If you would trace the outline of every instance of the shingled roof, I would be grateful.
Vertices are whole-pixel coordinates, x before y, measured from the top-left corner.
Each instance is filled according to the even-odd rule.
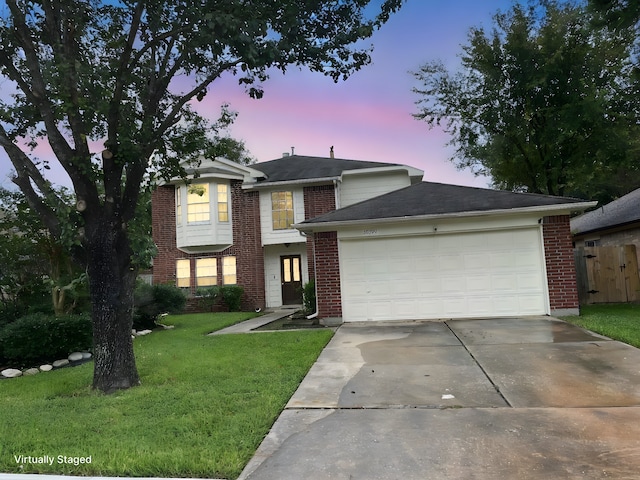
[[[377,220],[407,217],[449,215],[468,213],[522,209],[532,207],[564,207],[568,210],[582,210],[594,204],[579,199],[535,194],[519,193],[428,182],[422,182],[411,186],[340,209],[312,219],[306,220],[299,225],[316,225],[325,223],[344,222],[363,220]]]
[[[266,178],[258,183],[284,182],[289,181],[311,179],[315,179],[338,178],[344,171],[373,168],[400,166],[399,164],[330,158],[293,155],[252,165],[251,167],[265,174]]]
[[[625,225],[640,221],[640,188],[639,188],[597,209],[582,215],[571,220],[571,228],[574,235],[587,233]]]

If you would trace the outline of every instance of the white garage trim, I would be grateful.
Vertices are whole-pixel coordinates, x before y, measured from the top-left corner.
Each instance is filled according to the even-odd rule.
[[[339,237],[339,246],[343,320],[347,322],[360,321],[459,318],[471,318],[491,316],[538,315],[549,313],[549,299],[541,228],[537,225],[532,227],[448,233],[419,234],[400,236],[367,236],[355,238]]]

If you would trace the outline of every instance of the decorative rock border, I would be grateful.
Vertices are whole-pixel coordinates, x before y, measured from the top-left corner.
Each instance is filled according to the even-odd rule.
[[[16,378],[22,376],[27,376],[49,371],[70,366],[76,366],[86,362],[92,358],[92,353],[84,351],[86,352],[73,352],[65,359],[57,360],[50,364],[41,365],[38,369],[34,367],[23,370],[12,368],[8,368],[0,371],[0,379]]]
[[[65,359],[57,360],[50,364],[44,364],[37,368],[34,367],[23,370],[12,368],[7,368],[1,371],[0,372],[0,380],[38,374],[38,373],[50,371],[61,368],[77,366],[87,362],[92,358],[92,354],[89,352],[83,351],[85,352],[73,352]],[[132,338],[148,335],[154,331],[152,330],[142,330],[140,331],[132,330]],[[157,324],[160,329],[167,330],[175,328],[171,325]]]

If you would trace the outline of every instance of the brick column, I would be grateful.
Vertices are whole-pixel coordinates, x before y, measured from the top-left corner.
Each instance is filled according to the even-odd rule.
[[[255,191],[246,191],[242,189],[242,181],[231,181],[233,236],[233,246],[223,253],[236,255],[237,284],[244,288],[242,303],[243,310],[252,310],[257,307],[264,308],[265,304],[264,256],[261,240],[261,231],[259,193]]]
[[[153,284],[163,284],[175,281],[175,264],[179,252],[176,247],[175,190],[173,185],[158,186],[152,193],[152,238],[158,249],[158,253],[153,262]]]
[[[304,201],[305,219],[311,219],[329,212],[336,210],[335,197],[335,190],[333,185],[322,185],[318,186],[304,187],[303,191]],[[309,279],[315,279],[315,268],[312,239],[307,237],[306,246],[306,250],[308,262],[308,269]]]
[[[577,281],[569,216],[565,215],[543,217],[543,230],[544,246],[551,315],[566,315],[579,313],[579,305],[577,289]]]
[[[337,317],[342,317],[341,300],[341,294],[337,232],[321,232],[314,234],[316,258],[317,299],[319,318]]]

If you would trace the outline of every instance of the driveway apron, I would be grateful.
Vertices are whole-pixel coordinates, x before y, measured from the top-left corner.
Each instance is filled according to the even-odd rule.
[[[263,480],[274,479],[537,479],[560,478],[567,479],[640,478],[640,350],[549,317],[532,317],[431,322],[345,324],[341,326],[315,363],[239,479]]]

